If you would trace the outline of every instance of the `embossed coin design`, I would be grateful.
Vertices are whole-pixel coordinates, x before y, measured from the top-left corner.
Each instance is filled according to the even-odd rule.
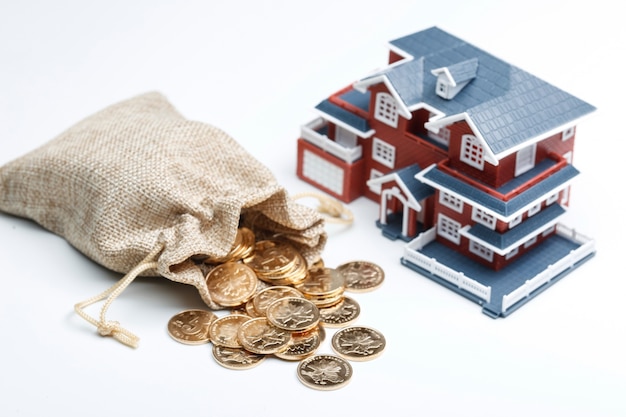
[[[214,345],[212,350],[213,356],[217,363],[226,368],[237,370],[250,369],[260,364],[266,357],[266,355],[258,354],[248,351],[242,348],[232,348],[216,345]]]
[[[218,318],[212,322],[209,328],[209,336],[212,343],[217,345],[234,348],[241,348],[242,346],[238,339],[238,331],[242,324],[251,319],[249,316],[238,314],[232,314],[224,316]]]
[[[292,361],[301,360],[314,354],[321,344],[325,335],[323,327],[319,326],[309,331],[300,333],[292,333],[290,342],[289,342],[286,350],[273,354],[278,358]]]
[[[169,320],[167,328],[170,336],[175,340],[181,343],[192,345],[204,344],[209,342],[209,328],[211,324],[217,317],[210,311],[195,309],[181,311],[175,315]]]
[[[336,305],[329,307],[319,309],[320,313],[320,321],[328,327],[343,327],[356,321],[360,314],[360,306],[355,300],[350,297],[344,297],[342,301]]]
[[[217,266],[208,273],[206,280],[209,293],[214,301],[222,306],[231,307],[240,306],[249,300],[255,293],[257,287],[258,281],[257,277],[253,270],[245,264],[232,262],[227,262]]]
[[[291,333],[285,330],[278,328],[270,323],[267,319],[263,317],[251,319],[241,325],[238,331],[238,339],[244,349],[257,354],[273,354],[286,349],[291,337]]]
[[[271,286],[273,287],[268,287],[258,292],[252,300],[253,306],[257,313],[262,316],[266,314],[266,311],[269,305],[280,298],[291,297],[304,297],[299,291],[292,287],[286,286]]]
[[[266,313],[269,322],[279,328],[293,332],[303,332],[312,329],[318,325],[320,317],[318,307],[312,302],[304,298],[296,297],[287,297],[276,300],[268,306]]]
[[[364,292],[373,290],[382,285],[385,275],[381,267],[371,262],[363,261],[353,261],[342,264],[336,268],[337,272],[344,277],[346,285],[346,291],[359,292]]]
[[[332,355],[316,355],[305,359],[298,364],[297,371],[297,375],[299,379],[305,386],[319,390],[331,390],[338,389],[346,385],[350,381],[353,372],[352,367],[345,359]]]
[[[333,336],[331,340],[331,345],[334,351],[343,358],[356,361],[366,361],[377,357],[381,355],[386,345],[386,341],[383,335],[378,331],[368,327],[356,326],[354,327],[348,327],[337,331]]]

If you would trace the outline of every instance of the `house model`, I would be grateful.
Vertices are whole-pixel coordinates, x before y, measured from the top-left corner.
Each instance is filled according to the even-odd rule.
[[[595,242],[558,222],[568,207],[571,181],[580,173],[572,164],[577,123],[595,110],[593,106],[530,74],[436,27],[390,41],[388,66],[334,93],[314,107],[320,116],[302,127],[297,146],[297,177],[347,203],[362,196],[379,203],[379,216],[376,222],[383,235],[402,243],[401,264],[480,304],[484,313],[493,318],[507,316],[595,254]]]

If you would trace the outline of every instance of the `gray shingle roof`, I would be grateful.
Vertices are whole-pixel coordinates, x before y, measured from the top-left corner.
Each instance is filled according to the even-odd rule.
[[[466,112],[493,153],[497,155],[534,138],[575,120],[595,110],[593,106],[517,67],[507,63],[476,47],[436,27],[428,29],[391,41],[391,45],[411,55],[413,59],[385,69],[360,80],[365,81],[384,75],[408,108],[424,103],[434,107],[449,116]],[[435,92],[436,77],[430,72],[434,69],[457,66],[477,60],[476,77],[450,101],[440,97]]]

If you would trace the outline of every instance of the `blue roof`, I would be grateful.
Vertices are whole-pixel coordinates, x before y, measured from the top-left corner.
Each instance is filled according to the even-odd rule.
[[[418,164],[412,164],[395,172],[401,180],[406,186],[409,191],[418,202],[434,194],[435,190],[430,186],[419,181],[415,177],[416,174],[421,171],[421,169]]]
[[[343,108],[334,104],[330,100],[326,99],[317,105],[315,108],[335,118],[361,132],[365,133],[371,129],[367,120]]]
[[[506,217],[539,199],[566,182],[578,175],[579,171],[571,165],[568,165],[551,175],[544,180],[531,187],[527,190],[507,201],[503,201],[460,180],[434,167],[423,174],[424,178],[444,187],[452,192],[461,196],[502,216]]]
[[[480,224],[473,225],[468,231],[469,234],[488,243],[500,249],[504,249],[517,242],[523,239],[530,234],[539,230],[547,224],[553,221],[566,212],[565,209],[557,204],[552,204],[513,228],[504,233],[500,233],[485,226]]]
[[[423,103],[430,105],[449,116],[466,112],[494,154],[499,154],[532,138],[539,136],[581,117],[595,110],[593,106],[534,76],[436,27],[428,29],[391,41],[392,45],[414,58],[366,77],[362,81],[385,75],[406,106],[410,107]],[[444,67],[453,68],[460,66],[466,71],[477,60],[476,76],[454,98],[449,100],[438,96],[435,89],[437,77],[432,74],[432,70]]]

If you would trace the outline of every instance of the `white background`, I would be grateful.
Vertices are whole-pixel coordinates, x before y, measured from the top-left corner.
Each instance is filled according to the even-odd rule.
[[[296,378],[296,364],[272,359],[249,371],[232,371],[215,364],[208,346],[186,346],[170,339],[165,324],[177,311],[203,305],[195,289],[163,278],[138,279],[114,303],[108,315],[142,337],[138,350],[98,336],[93,327],[73,313],[73,305],[104,290],[120,278],[78,253],[61,238],[24,219],[0,213],[0,416],[125,416],[346,415],[433,416],[624,416],[626,388],[623,251],[624,222],[623,163],[624,34],[622,14],[608,1],[339,1],[66,1],[0,1],[0,165],[10,161],[53,138],[79,120],[111,104],[154,89],[164,93],[185,117],[222,127],[272,170],[291,194],[313,189],[295,177],[296,143],[300,126],[315,117],[311,108],[328,95],[385,63],[387,41],[436,25],[552,83],[596,106],[598,110],[579,126],[574,164],[582,173],[575,182],[565,224],[596,240],[598,255],[511,316],[494,320],[481,313],[480,307],[400,265],[402,244],[384,239],[374,224],[378,207],[364,198],[349,205],[357,217],[351,228],[328,227],[330,238],[322,257],[330,267],[355,258],[373,261],[385,268],[386,282],[378,291],[354,296],[363,311],[358,323],[378,328],[388,338],[385,354],[373,361],[353,363],[354,377],[347,387],[325,393],[304,387]],[[328,338],[321,351],[331,352]]]

